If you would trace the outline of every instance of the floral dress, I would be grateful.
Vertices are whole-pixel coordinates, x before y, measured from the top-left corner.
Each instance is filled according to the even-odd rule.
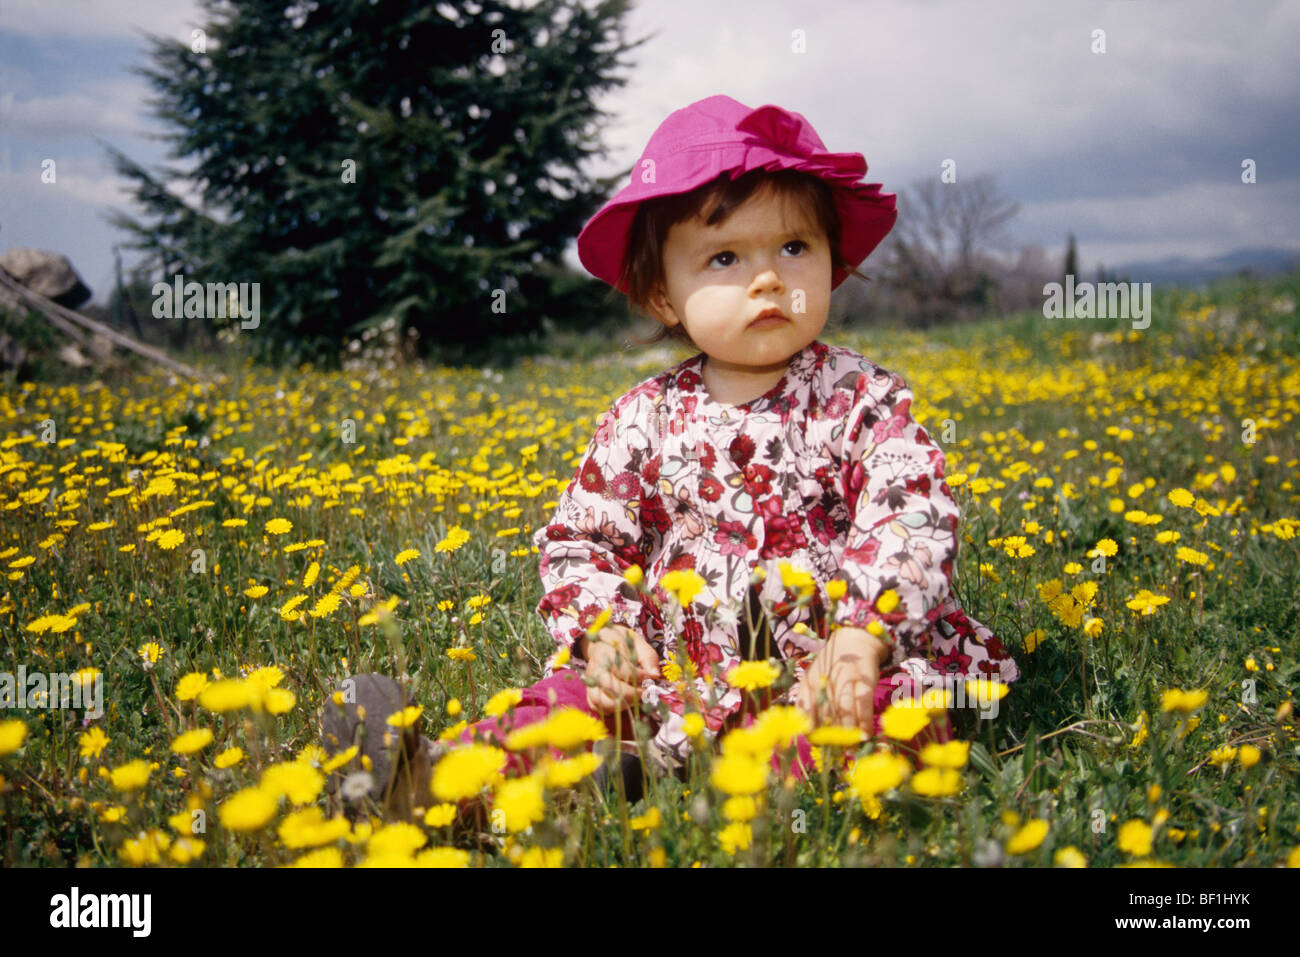
[[[815,341],[792,357],[778,385],[757,399],[733,407],[712,401],[702,381],[703,353],[635,386],[604,412],[572,481],[559,499],[553,519],[534,533],[545,592],[537,607],[559,645],[569,647],[608,608],[610,624],[623,624],[643,635],[665,661],[694,664],[694,701],[683,695],[682,679],[642,681],[643,713],[655,729],[653,743],[671,763],[683,762],[691,746],[682,728],[683,715],[701,708],[708,734],[717,734],[742,709],[742,694],[721,677],[745,656],[738,646],[738,621],[752,588],[769,615],[770,637],[778,657],[794,659],[801,675],[834,626],[884,625],[894,649],[881,674],[903,671],[931,685],[963,675],[1014,682],[1019,670],[998,637],[963,611],[950,590],[960,510],[944,480],[945,456],[911,415],[912,393],[903,380],[852,350]],[[671,570],[695,571],[706,583],[680,611],[659,581]],[[812,601],[801,603],[782,578],[782,563],[810,574],[816,586]],[[623,572],[634,564],[643,570],[647,597],[626,581]],[[842,598],[832,604],[825,585],[835,579],[848,586]],[[889,611],[877,607],[877,598],[892,588],[900,601]],[[792,705],[794,687],[775,700]],[[659,721],[659,703],[667,704],[667,719]]]

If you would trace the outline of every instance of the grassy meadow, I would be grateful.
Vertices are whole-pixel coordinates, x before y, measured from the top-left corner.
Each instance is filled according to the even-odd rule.
[[[188,385],[162,373],[104,382],[6,384],[0,394],[0,671],[102,677],[103,716],[22,697],[0,711],[0,857],[7,866],[427,865],[432,866],[1300,866],[1299,742],[1292,702],[1299,666],[1300,277],[1221,284],[1207,294],[1158,293],[1149,329],[1118,320],[1047,320],[1036,314],[935,331],[828,329],[822,340],[852,347],[908,379],[916,416],[947,454],[948,481],[964,510],[954,587],[965,608],[1011,647],[1022,671],[993,718],[957,713],[962,744],[923,753],[924,771],[898,760],[898,741],[818,731],[818,777],[799,784],[765,768],[801,727],[799,714],[781,712],[701,755],[686,782],[660,777],[635,807],[592,781],[583,722],[554,720],[541,736],[574,752],[522,779],[500,778],[501,752],[475,746],[446,768],[412,821],[328,818],[322,786],[332,764],[320,747],[319,716],[339,679],[374,670],[408,681],[430,738],[511,706],[510,691],[533,683],[556,648],[535,610],[541,591],[530,533],[550,517],[601,412],[618,394],[690,353],[645,356],[615,340],[566,340],[559,355],[507,369],[384,367],[269,372],[229,359],[222,385]]]

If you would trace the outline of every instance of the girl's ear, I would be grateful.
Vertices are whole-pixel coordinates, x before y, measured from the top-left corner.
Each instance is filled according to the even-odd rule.
[[[656,286],[649,296],[648,303],[651,312],[661,323],[670,328],[680,323],[680,318],[676,313],[668,299],[662,286]]]

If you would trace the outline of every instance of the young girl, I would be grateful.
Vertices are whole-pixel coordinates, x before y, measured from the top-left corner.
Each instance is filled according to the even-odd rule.
[[[570,659],[528,690],[510,713],[465,729],[461,742],[485,734],[494,740],[565,705],[602,716],[628,740],[635,711],[650,725],[654,757],[676,769],[701,742],[688,736],[687,715],[701,714],[707,739],[748,720],[742,691],[724,681],[726,673],[745,658],[794,660],[799,681],[767,702],[798,705],[820,724],[848,724],[879,732],[881,711],[900,697],[964,677],[1014,681],[1019,671],[999,639],[960,608],[949,588],[957,547],[958,508],[944,480],[945,456],[911,415],[912,393],[902,378],[853,351],[817,341],[827,321],[831,293],[878,244],[896,220],[895,197],[859,181],[868,168],[860,153],[829,153],[804,117],[769,105],[753,110],[726,96],[712,96],[671,114],[655,132],[626,186],[587,223],[578,240],[579,257],[588,270],[618,290],[699,354],[627,391],[605,412],[550,522],[534,534],[545,592],[537,609]],[[949,739],[949,722],[941,719],[911,743]],[[809,767],[807,740],[799,739],[801,765]],[[521,756],[511,755],[512,769],[528,770]],[[594,638],[587,633],[609,611]]]

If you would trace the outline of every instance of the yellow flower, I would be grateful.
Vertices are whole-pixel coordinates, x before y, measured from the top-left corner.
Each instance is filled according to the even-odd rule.
[[[206,675],[202,673],[189,673],[182,677],[177,684],[175,694],[179,701],[188,701],[194,699],[209,683]]]
[[[843,598],[847,590],[847,582],[837,579],[827,582],[826,587],[826,591],[829,598],[833,601],[838,601]]]
[[[241,762],[244,756],[242,748],[236,746],[227,749],[216,756],[214,760],[214,767],[221,769],[231,767]]]
[[[367,844],[367,855],[372,858],[383,857],[408,858],[426,843],[428,838],[416,825],[405,821],[398,821],[387,825],[372,833]]]
[[[394,562],[399,566],[403,565],[412,560],[420,557],[420,552],[416,549],[405,549],[397,554],[394,558]]]
[[[101,728],[97,726],[80,735],[78,741],[80,753],[83,758],[89,758],[98,757],[107,745],[109,740]]]
[[[465,868],[469,866],[470,858],[469,852],[458,848],[448,847],[435,847],[422,850],[415,857],[416,866],[432,868]]]
[[[570,750],[585,742],[601,740],[609,736],[604,722],[592,715],[571,707],[564,707],[555,710],[543,721],[527,725],[511,733],[505,741],[506,749],[517,751],[548,744],[561,750]]]
[[[1017,855],[1028,853],[1041,845],[1049,830],[1048,821],[1041,819],[1033,819],[1028,822],[1009,838],[1006,844],[1006,850],[1008,854]]]
[[[970,745],[970,741],[960,740],[951,740],[944,743],[930,743],[925,745],[920,753],[920,760],[929,766],[959,769],[965,766],[968,760]]]
[[[964,782],[960,772],[950,768],[937,768],[931,767],[916,773],[911,780],[911,787],[914,792],[921,795],[934,797],[949,796],[955,794],[961,790]]]
[[[796,707],[780,705],[775,705],[762,712],[754,724],[753,728],[759,740],[764,741],[764,751],[791,747],[799,736],[804,735],[812,729],[812,722],[808,715]]]
[[[1191,508],[1195,500],[1194,495],[1189,491],[1183,488],[1176,488],[1168,493],[1167,498],[1173,504],[1180,507]]]
[[[1075,868],[1083,868],[1087,866],[1087,861],[1083,854],[1073,846],[1067,846],[1056,851],[1053,860],[1054,865],[1058,867]]]
[[[139,656],[146,665],[151,666],[156,663],[163,654],[163,649],[155,642],[150,641],[141,645],[137,652]]]
[[[517,833],[544,819],[545,815],[545,807],[541,777],[535,773],[528,776],[505,781],[497,789],[493,802],[493,810],[504,812],[506,829],[509,834]]]
[[[705,728],[705,722],[703,718],[700,714],[692,712],[684,716],[682,723],[682,731],[690,738],[695,738],[701,735]]]
[[[637,831],[648,831],[656,829],[660,827],[662,823],[662,818],[658,807],[653,806],[643,815],[632,818],[629,822],[630,829]]]
[[[0,756],[9,754],[17,750],[22,744],[27,732],[27,726],[22,720],[13,719],[0,722]]]
[[[1260,760],[1261,754],[1260,749],[1252,745],[1242,745],[1239,752],[1238,759],[1244,768],[1249,768],[1254,766]]]
[[[1093,617],[1086,620],[1083,625],[1083,631],[1089,638],[1094,638],[1101,634],[1103,627],[1103,621],[1099,618]]]
[[[522,690],[517,688],[509,688],[501,691],[491,697],[487,703],[484,710],[486,715],[492,717],[498,717],[519,703],[522,699]]]
[[[877,751],[858,760],[852,767],[849,777],[853,789],[861,800],[885,792],[896,787],[907,777],[911,770],[911,765],[905,758],[889,752]]]
[[[1169,689],[1162,694],[1161,708],[1163,712],[1178,711],[1186,713],[1194,712],[1203,706],[1208,698],[1208,692],[1204,690],[1185,692],[1179,689]]]
[[[222,679],[206,686],[198,694],[199,704],[207,710],[219,713],[234,711],[249,706],[256,692],[254,688],[244,681],[236,679]]]
[[[213,734],[211,730],[206,728],[200,728],[185,732],[175,738],[170,745],[173,752],[180,754],[192,754],[207,746],[213,739]]]
[[[261,779],[261,788],[266,792],[276,796],[285,794],[294,805],[308,804],[316,799],[325,783],[325,778],[319,771],[307,764],[296,760],[273,765],[265,770]]]
[[[399,711],[387,716],[386,723],[390,726],[403,728],[412,726],[423,712],[423,706],[419,705],[410,705]]]
[[[1142,712],[1139,716],[1137,723],[1138,726],[1133,739],[1130,745],[1131,748],[1139,748],[1145,741],[1150,733],[1147,724],[1146,712]]]
[[[889,614],[896,609],[900,601],[899,595],[892,589],[888,589],[881,593],[876,602],[876,609],[882,614]]]
[[[722,814],[730,821],[747,822],[753,819],[757,814],[757,805],[754,798],[748,795],[730,797],[724,804]]]
[[[527,849],[519,859],[518,866],[522,868],[558,868],[562,866],[563,860],[563,849],[558,847],[554,848],[541,848],[533,847]]]
[[[435,765],[431,786],[434,794],[440,801],[457,801],[475,796],[501,773],[507,762],[506,752],[498,748],[476,744],[471,744],[451,751]]]
[[[289,520],[281,518],[275,518],[266,522],[264,527],[266,532],[270,534],[277,535],[287,534],[294,527]]]
[[[424,822],[427,827],[444,827],[450,824],[455,820],[457,813],[457,805],[448,803],[442,803],[428,809],[425,815]]]
[[[930,723],[930,717],[927,710],[917,704],[901,702],[888,708],[881,717],[881,730],[889,737],[902,741],[908,741],[912,739]]]
[[[444,538],[438,542],[435,548],[435,552],[440,553],[454,552],[470,539],[470,533],[459,526],[453,526]]]
[[[243,593],[245,596],[253,599],[257,599],[266,595],[269,590],[266,586],[258,585],[247,588]]]
[[[753,794],[763,789],[767,783],[768,761],[745,754],[723,754],[712,765],[711,782],[714,787],[730,795]]]
[[[693,570],[686,569],[670,571],[660,579],[660,584],[665,590],[674,594],[680,604],[684,607],[690,604],[706,583],[705,579]]]
[[[320,807],[307,807],[286,816],[278,829],[280,841],[286,848],[293,849],[312,847],[333,843],[349,834],[350,827],[346,819],[341,816],[326,820]]]
[[[634,587],[639,587],[644,579],[644,574],[643,570],[640,566],[630,565],[624,572],[622,577]]]
[[[557,789],[572,787],[595,772],[600,766],[602,761],[599,755],[588,752],[569,759],[545,763],[545,783],[548,788]]]
[[[272,688],[265,692],[260,699],[254,698],[253,702],[255,710],[259,710],[258,704],[270,714],[279,715],[287,713],[295,706],[296,698],[292,692],[286,689]]]
[[[259,787],[249,787],[238,791],[219,808],[219,818],[222,826],[234,831],[247,832],[259,830],[267,824],[275,814],[278,796]]]
[[[1121,826],[1118,839],[1119,849],[1139,857],[1149,855],[1152,849],[1152,842],[1153,830],[1148,824],[1140,819],[1131,819]]]
[[[469,662],[476,660],[476,656],[473,651],[467,648],[453,647],[448,650],[447,655],[451,660],[461,660]]]
[[[286,867],[315,868],[343,868],[343,860],[341,851],[335,847],[324,847],[300,856]]]
[[[1210,763],[1223,767],[1231,763],[1236,759],[1238,751],[1236,747],[1225,746],[1216,749],[1210,753],[1209,759]]]
[[[787,589],[804,593],[811,592],[815,587],[815,583],[811,575],[805,570],[798,568],[788,561],[783,561],[778,564],[783,585]]]
[[[748,823],[737,821],[730,824],[719,833],[718,837],[723,850],[733,855],[739,850],[744,850],[750,848],[752,841],[752,829]]]
[[[1177,559],[1196,565],[1203,566],[1207,564],[1209,558],[1208,554],[1190,548],[1185,546],[1181,546],[1174,552]]]
[[[859,744],[865,739],[865,734],[860,728],[843,726],[829,725],[814,729],[808,737],[811,745],[821,747],[851,747]]]
[[[770,686],[780,675],[781,669],[772,663],[765,661],[745,661],[733,667],[725,673],[724,678],[731,686],[744,690],[752,691]]]
[[[612,609],[607,607],[596,616],[592,623],[587,629],[586,634],[589,636],[594,637],[598,635],[608,622],[612,614]]]
[[[1118,548],[1116,542],[1108,538],[1102,538],[1096,545],[1094,549],[1087,553],[1090,558],[1095,552],[1110,558],[1117,554]]]
[[[995,680],[983,678],[977,678],[964,681],[964,690],[968,701],[973,700],[981,705],[1002,700],[1009,693],[1010,687]]]
[[[115,789],[125,792],[135,791],[144,787],[147,782],[151,772],[150,762],[138,759],[115,768],[111,772],[111,784]]]

